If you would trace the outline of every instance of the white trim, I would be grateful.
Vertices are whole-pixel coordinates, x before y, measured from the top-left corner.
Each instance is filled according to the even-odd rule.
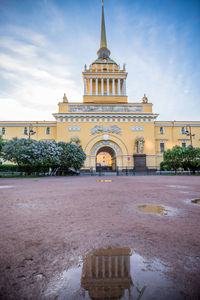
[[[7,123],[3,123],[1,124],[0,122],[0,127],[27,127],[32,125],[32,127],[56,127],[56,123],[54,124],[49,123],[43,124],[38,124],[38,123],[36,124],[32,122],[27,122],[29,123],[21,123],[19,124],[15,123],[11,124]]]
[[[181,124],[173,124],[173,122],[170,124],[156,124],[156,123],[155,121],[155,126],[158,127],[200,127],[200,121],[199,124],[193,124],[189,123]]]

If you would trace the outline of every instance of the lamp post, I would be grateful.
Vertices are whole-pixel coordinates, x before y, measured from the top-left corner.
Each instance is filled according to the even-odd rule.
[[[193,146],[192,143],[192,138],[195,137],[195,134],[192,134],[191,130],[191,126],[186,126],[186,129],[184,133],[185,134],[190,137],[190,142],[192,147]],[[188,129],[189,127],[189,131]]]
[[[28,128],[28,132],[27,132],[23,134],[28,135],[28,139],[30,139],[32,135],[33,135],[37,132],[33,130],[33,126],[31,123]]]

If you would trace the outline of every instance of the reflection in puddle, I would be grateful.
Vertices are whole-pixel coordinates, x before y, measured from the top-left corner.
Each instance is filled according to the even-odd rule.
[[[63,272],[59,278],[55,278],[48,287],[45,293],[46,299],[52,298],[50,296],[55,296],[57,300],[72,300],[83,299],[87,300],[96,299],[96,300],[111,299],[116,300],[139,299],[143,300],[148,299],[181,299],[180,295],[175,289],[172,282],[165,276],[164,271],[170,270],[157,259],[151,260],[145,259],[141,256],[132,252],[130,248],[121,248],[115,249],[109,248],[107,249],[100,249],[94,251],[83,259],[82,263],[75,267]]]
[[[167,187],[176,188],[180,189],[184,189],[188,188],[188,186],[176,185],[167,185]]]
[[[196,199],[191,201],[192,203],[200,205],[200,199]]]
[[[172,211],[167,208],[163,206],[157,205],[139,205],[135,207],[137,208],[136,209],[142,212],[149,213],[158,214],[162,216],[166,216],[170,214],[171,212]]]
[[[130,261],[131,249],[108,249],[106,250],[102,249],[95,252],[84,260],[82,276],[81,281],[81,285],[88,293],[91,299],[105,299],[110,298],[119,299],[124,296],[126,289],[130,293],[130,288],[133,283],[130,274]]]
[[[98,182],[112,182],[114,180],[95,180]]]
[[[4,186],[0,186],[0,189],[13,188],[13,186],[10,186],[6,185]]]

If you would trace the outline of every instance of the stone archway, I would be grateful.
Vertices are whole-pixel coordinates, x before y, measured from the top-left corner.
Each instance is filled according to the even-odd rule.
[[[93,170],[96,166],[96,156],[99,149],[106,146],[111,148],[115,151],[116,159],[116,167],[123,168],[123,166],[126,166],[128,153],[126,146],[119,137],[117,137],[111,134],[107,135],[102,134],[94,137],[90,140],[84,149],[85,154],[86,152],[87,159],[86,157],[85,167],[88,168],[93,168]]]
[[[117,167],[116,158],[116,153],[113,148],[112,148],[108,146],[101,146],[103,147],[99,148],[96,154],[96,171],[98,172],[99,170],[106,171],[116,171],[116,165]]]

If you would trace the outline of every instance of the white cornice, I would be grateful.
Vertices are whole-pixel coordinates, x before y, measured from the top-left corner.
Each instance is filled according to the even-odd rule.
[[[5,122],[0,122],[0,127],[30,127],[28,126],[36,127],[56,127],[56,122],[54,123],[38,123],[30,122],[24,123],[26,122],[20,123],[16,123],[18,122],[13,123],[7,122],[9,123]]]
[[[163,123],[157,124],[159,123],[155,122],[155,127],[189,127],[187,126],[194,127],[200,127],[200,122],[196,124],[192,123],[194,124],[190,123],[186,122],[187,123],[178,123],[174,124],[173,122],[169,123]]]

